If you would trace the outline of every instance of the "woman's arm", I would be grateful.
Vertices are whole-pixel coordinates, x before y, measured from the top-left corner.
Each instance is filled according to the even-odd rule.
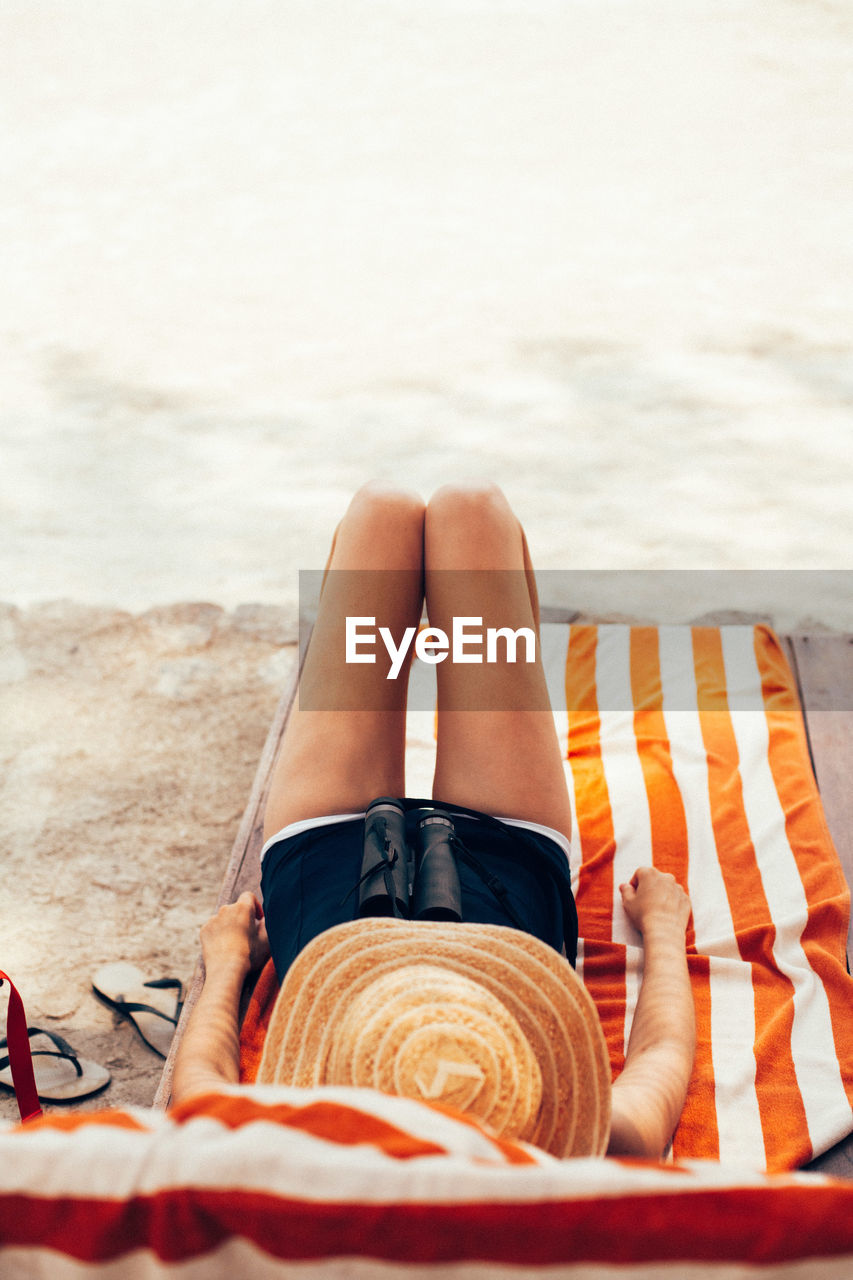
[[[234,903],[223,906],[202,928],[201,937],[205,974],[204,986],[186,1028],[175,1062],[172,1092],[172,1106],[195,1094],[216,1088],[223,1083],[239,1082],[239,1004],[244,981],[249,972],[263,964],[269,955],[269,945],[260,905],[251,893],[245,892]]]
[[[695,1049],[695,1016],[685,950],[685,933],[690,913],[689,899],[672,876],[650,867],[639,868],[629,884],[620,886],[625,912],[643,935],[644,951],[643,979],[630,1034],[624,1069],[613,1085],[611,1135],[607,1152],[660,1158],[669,1145],[683,1109],[693,1065]]]

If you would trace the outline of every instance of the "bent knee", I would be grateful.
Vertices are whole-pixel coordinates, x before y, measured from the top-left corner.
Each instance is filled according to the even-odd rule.
[[[442,544],[456,547],[459,554],[473,563],[483,554],[490,558],[490,550],[500,546],[505,554],[509,544],[520,546],[520,526],[501,488],[490,482],[446,484],[434,494],[428,505],[426,515],[426,540],[435,548]]]
[[[511,512],[508,502],[501,488],[495,483],[488,481],[470,481],[466,482],[452,482],[441,486],[433,495],[428,504],[427,512],[454,513],[462,515],[469,513],[487,515],[493,512]]]
[[[335,533],[330,564],[331,568],[391,568],[422,569],[425,503],[418,494],[374,481],[363,486],[355,493]]]
[[[357,490],[350,502],[347,515],[372,516],[395,520],[422,520],[426,505],[418,493],[391,485],[381,481],[373,480],[366,483]]]

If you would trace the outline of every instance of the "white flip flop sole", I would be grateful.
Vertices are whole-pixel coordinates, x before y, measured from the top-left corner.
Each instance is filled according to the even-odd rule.
[[[179,981],[175,979],[154,980],[146,982],[144,974],[135,966],[126,962],[114,962],[100,967],[91,980],[96,995],[122,1015],[132,1021],[144,1042],[162,1057],[167,1057],[180,1010],[182,989]]]
[[[67,1101],[88,1096],[103,1088],[110,1082],[111,1076],[109,1071],[98,1063],[78,1055],[62,1039],[54,1040],[47,1032],[31,1029],[29,1041],[36,1088],[39,1098],[45,1101]],[[7,1066],[0,1070],[0,1083],[10,1089],[14,1089],[11,1067]],[[60,1045],[64,1045],[73,1054],[73,1058],[62,1052]],[[75,1060],[79,1067],[79,1073],[75,1065]]]

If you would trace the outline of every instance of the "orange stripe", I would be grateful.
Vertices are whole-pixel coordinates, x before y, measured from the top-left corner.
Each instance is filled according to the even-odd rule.
[[[447,1155],[446,1147],[419,1138],[380,1118],[341,1103],[325,1102],[297,1105],[282,1103],[265,1104],[250,1095],[207,1094],[198,1096],[179,1105],[170,1112],[171,1118],[179,1123],[202,1116],[213,1118],[232,1130],[252,1122],[263,1121],[302,1131],[327,1142],[345,1146],[372,1145],[395,1159],[406,1159],[430,1155]]]
[[[688,965],[694,1004],[696,1028],[696,1044],[695,1061],[686,1103],[671,1147],[675,1158],[694,1158],[719,1159],[719,1133],[717,1117],[715,1083],[712,1053],[710,959],[704,955],[688,954]]]
[[[787,1265],[833,1258],[832,1276],[841,1276],[853,1255],[853,1186],[839,1181],[826,1184],[677,1188],[637,1192],[630,1182],[616,1194],[488,1202],[420,1199],[416,1202],[321,1200],[227,1187],[171,1187],[125,1200],[9,1195],[0,1197],[6,1247],[32,1250],[32,1273],[52,1274],[52,1254],[96,1267],[146,1248],[149,1273],[201,1258],[232,1242],[247,1241],[274,1263],[320,1262],[319,1276],[356,1271],[349,1259],[365,1258],[364,1272],[376,1273],[384,1262],[459,1272],[468,1261],[495,1276],[529,1275],[543,1267],[561,1275],[593,1268],[620,1275],[641,1266],[646,1274],[701,1275],[711,1279],[724,1265],[742,1275],[787,1274]]]
[[[583,943],[583,981],[593,999],[605,1037],[611,1069],[611,1079],[615,1080],[624,1068],[625,1058],[626,986],[626,947],[611,941],[602,942],[590,940]]]
[[[378,1148],[386,1155],[398,1159],[451,1154],[446,1146],[422,1139],[377,1116],[339,1102],[318,1102],[305,1104],[263,1103],[251,1094],[208,1094],[199,1096],[173,1109],[170,1114],[179,1124],[202,1116],[212,1117],[229,1128],[235,1129],[257,1121],[273,1123],[304,1132],[328,1142],[343,1146],[370,1145]],[[538,1163],[533,1155],[516,1142],[488,1133],[476,1118],[439,1103],[427,1103],[431,1108],[472,1129],[510,1164],[529,1165]]]
[[[568,753],[574,781],[582,857],[577,896],[580,935],[585,939],[610,940],[612,932],[614,832],[608,790],[602,762],[595,676],[597,628],[590,626],[572,626],[566,671],[566,693],[569,723]]]
[[[113,1128],[141,1132],[151,1132],[153,1128],[123,1110],[106,1110],[99,1112],[79,1112],[64,1114],[53,1113],[41,1116],[11,1130],[12,1134],[29,1134],[39,1129],[49,1129],[72,1133],[81,1128],[95,1125],[105,1128]]]
[[[568,752],[575,790],[579,840],[582,858],[578,882],[577,903],[580,936],[584,941],[584,980],[597,1007],[605,1034],[614,1077],[623,1069],[626,1002],[625,949],[612,943],[614,831],[608,791],[602,762],[595,674],[597,628],[593,626],[572,626],[566,669],[566,697],[569,723]]]
[[[272,960],[268,960],[258,978],[252,993],[240,1031],[240,1051],[239,1078],[241,1083],[253,1083],[256,1079],[262,1056],[265,1038],[279,989],[279,985]]]
[[[635,736],[648,799],[653,863],[660,870],[672,874],[687,893],[688,889],[688,835],[683,800],[674,774],[670,744],[664,719],[659,650],[659,633],[657,627],[634,627],[631,631],[631,675]],[[691,918],[686,935],[686,947],[690,957],[690,976],[695,1010],[697,1038],[696,1056],[690,1089],[673,1147],[675,1154],[719,1158],[719,1147],[711,1040],[710,968],[707,958],[696,956],[694,926]]]
[[[793,679],[777,639],[767,628],[756,629],[755,650],[761,677],[769,731],[769,762],[785,818],[786,834],[797,866],[808,906],[807,922],[800,941],[809,964],[823,984],[827,997],[836,1052],[849,1101],[853,1106],[853,1026],[849,1013],[853,1000],[853,983],[846,970],[846,944],[850,896],[826,821],[811,770],[802,717],[798,711]]]
[[[791,1031],[793,1023],[793,984],[777,968],[773,955],[775,930],[757,866],[755,852],[745,813],[737,747],[727,702],[721,635],[717,629],[694,628],[693,643],[702,732],[707,756],[712,823],[719,862],[731,911],[740,955],[752,968],[756,1029],[754,1047],[756,1063],[756,1093],[764,1138],[767,1167],[771,1170],[790,1167],[793,1153],[800,1153],[809,1141],[805,1113],[796,1078],[791,1047]]]

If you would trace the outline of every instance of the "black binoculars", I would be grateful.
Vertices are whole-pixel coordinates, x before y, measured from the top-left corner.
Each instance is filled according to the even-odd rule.
[[[452,817],[440,808],[423,811],[417,821],[417,846],[414,856],[407,840],[405,808],[398,798],[381,797],[370,803],[365,816],[363,856],[359,895],[359,916],[390,916],[420,920],[461,921],[461,889],[453,846],[455,835]]]

